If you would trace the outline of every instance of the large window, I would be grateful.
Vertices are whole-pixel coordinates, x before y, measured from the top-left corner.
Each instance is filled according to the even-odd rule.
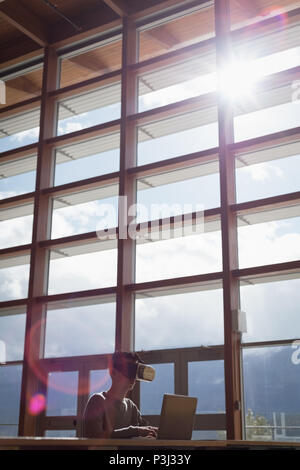
[[[300,211],[299,4],[292,0],[249,2],[200,0],[177,2],[150,2],[145,11],[141,2],[131,2],[129,17],[104,24],[105,18],[88,11],[93,23],[73,39],[53,39],[53,51],[23,56],[0,72],[6,93],[6,102],[0,104],[0,378],[1,410],[0,434],[17,435],[19,415],[22,429],[37,429],[37,434],[51,436],[80,436],[82,413],[90,395],[111,387],[107,361],[115,350],[136,350],[157,369],[157,378],[152,384],[137,384],[132,397],[152,423],[157,424],[164,393],[190,394],[199,398],[193,439],[231,439],[235,436],[251,439],[300,440],[299,408],[297,403],[300,325],[299,314]],[[245,312],[248,330],[240,335],[232,332],[231,314],[237,308]],[[28,392],[38,390],[44,406],[30,414]],[[36,377],[23,368],[24,350],[38,369]]]

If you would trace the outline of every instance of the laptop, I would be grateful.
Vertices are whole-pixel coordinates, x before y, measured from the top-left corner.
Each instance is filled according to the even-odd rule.
[[[161,411],[159,428],[158,431],[157,439],[174,440],[190,440],[192,436],[197,403],[197,398],[182,395],[168,394],[164,394]]]

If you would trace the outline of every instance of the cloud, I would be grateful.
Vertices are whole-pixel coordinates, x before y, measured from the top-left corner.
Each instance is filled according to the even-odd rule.
[[[38,140],[39,136],[39,127],[38,127],[31,129],[20,132],[19,133],[14,135],[13,138],[14,138],[20,143],[24,143],[25,140],[31,141]]]
[[[267,180],[271,180],[273,176],[274,175],[280,178],[284,178],[284,174],[280,167],[275,165],[272,165],[268,162],[258,164],[254,165],[250,165],[244,168],[244,171],[250,174],[250,175],[253,180],[263,182]]]

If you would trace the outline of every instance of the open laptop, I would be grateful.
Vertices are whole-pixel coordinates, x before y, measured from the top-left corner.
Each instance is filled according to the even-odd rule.
[[[190,440],[192,436],[197,403],[197,398],[187,396],[171,394],[164,394],[161,411],[159,428],[158,431],[157,439],[176,440]]]

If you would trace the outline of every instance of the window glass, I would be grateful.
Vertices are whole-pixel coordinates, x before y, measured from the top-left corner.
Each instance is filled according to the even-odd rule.
[[[58,108],[58,118],[57,135],[66,134],[107,122],[115,120],[120,118],[121,86],[119,82],[112,85],[103,86],[90,92],[82,92],[79,94],[59,101]]]
[[[245,214],[238,216],[240,226],[238,229],[239,259],[239,264],[240,268],[270,264],[291,261],[299,259],[300,255],[300,218],[299,205],[286,208],[268,211],[262,213],[252,214]]]
[[[300,279],[292,279],[276,280],[276,276],[273,276],[272,282],[263,282],[263,279],[254,280],[250,280],[250,283],[241,281],[240,293],[241,303],[241,309],[246,312],[247,322],[247,333],[243,334],[243,342],[265,341],[287,339],[300,338],[300,320],[298,306],[300,302]]]
[[[117,273],[117,249],[109,249],[100,251],[103,243],[99,241],[91,246],[85,246],[64,248],[62,252],[51,251],[50,261],[48,294],[54,294],[107,287],[111,287],[116,285]],[[89,253],[88,249],[92,250]]]
[[[20,261],[16,258],[9,258],[5,260],[1,260],[0,265],[0,301],[14,300],[26,298],[28,294],[29,270],[29,257],[25,256],[26,260],[22,261],[22,257],[20,257]]]
[[[204,229],[201,227],[202,233],[195,232],[191,235],[181,236],[186,232],[174,232],[174,238],[170,238],[167,230],[160,235],[165,239],[156,239],[157,235],[155,231],[146,235],[154,243],[147,243],[147,238],[143,239],[138,239],[136,250],[136,282],[141,282],[201,274],[212,272],[218,272],[222,270],[221,242],[221,234],[218,220],[211,224],[204,222]],[[196,224],[196,228],[200,226]]]
[[[46,326],[45,357],[59,357],[110,353],[114,351],[115,335],[115,302],[86,305],[81,305],[68,308],[50,310],[48,306]]]
[[[40,108],[38,108],[25,112],[24,111],[14,115],[4,118],[0,118],[0,152],[4,152],[16,148],[31,144],[37,142],[39,137],[40,112]]]
[[[116,227],[118,222],[118,185],[105,185],[92,190],[57,196],[53,198],[53,210],[51,238],[58,238],[77,234],[90,232],[102,229]]]
[[[56,437],[76,437],[76,430],[46,430],[45,433],[45,437],[51,437],[49,438]]]
[[[136,298],[135,315],[135,344],[137,350],[149,350],[169,348],[188,347],[223,343],[223,310],[222,289],[217,290],[213,289],[196,292],[158,296],[151,296],[151,292],[147,292],[145,295],[141,294]]]
[[[160,66],[153,71],[138,76],[139,108],[140,112],[201,95],[215,91],[217,87],[216,62],[215,51],[214,44],[203,48],[194,52],[193,58],[186,59],[177,61],[174,65]]]
[[[224,361],[220,360],[216,360],[214,361],[208,361],[188,362],[188,392],[189,396],[198,397],[196,413],[225,413],[225,390],[224,367]]]
[[[253,440],[296,441],[300,441],[300,409],[299,405],[300,381],[299,369],[300,365],[300,342],[288,346],[260,347],[243,350],[244,389],[245,399],[245,415],[246,439]]]
[[[9,313],[9,310],[0,310],[0,363],[6,363],[4,362],[23,360],[24,348],[26,313],[15,314]]]
[[[19,73],[11,74],[6,77],[1,78],[5,84],[5,102],[3,105],[0,101],[0,109],[6,106],[10,106],[19,102],[27,100],[41,95],[42,82],[43,68],[39,66],[33,66]]]
[[[251,153],[238,155],[236,157],[236,175],[237,201],[240,202],[274,196],[287,193],[299,191],[300,187],[300,182],[298,176],[300,169],[300,142],[293,143],[259,150]]]
[[[0,200],[22,194],[31,192],[35,190],[36,168],[36,154],[28,157],[18,159],[14,159],[0,164]]]
[[[218,146],[218,134],[217,111],[214,99],[207,107],[188,113],[176,115],[168,119],[139,125],[138,130],[138,164],[141,165],[188,154],[216,147]]]
[[[51,372],[48,374],[47,405],[46,416],[62,416],[77,415],[78,376],[78,372],[72,372]]]
[[[169,52],[212,37],[215,35],[214,26],[214,9],[213,2],[208,1],[202,4],[200,8],[192,9],[185,11],[157,23],[152,24],[142,28],[139,34],[139,60],[143,60]]]
[[[236,0],[230,0],[231,25],[233,30],[235,29],[271,18],[274,20],[274,29],[284,32],[284,27],[288,24],[293,24],[296,20],[293,21],[293,15],[290,20],[287,13],[298,7],[298,2],[293,0],[283,0],[279,3],[268,0],[261,0],[258,2],[250,5],[245,0],[237,2]],[[274,40],[270,42],[274,43]]]
[[[63,87],[67,86],[105,74],[118,69],[121,67],[122,45],[120,38],[116,37],[100,43],[98,47],[92,46],[92,48],[87,47],[81,51],[66,55],[61,61],[60,80],[60,86]]]
[[[83,179],[91,178],[100,175],[119,171],[119,155],[120,135],[118,131],[117,133],[102,136],[98,138],[63,147],[56,150],[55,185],[59,185]]]
[[[143,222],[147,220],[155,220],[161,217],[175,215],[182,213],[190,213],[205,209],[220,207],[220,201],[219,166],[218,161],[211,161],[199,165],[150,176],[144,176],[137,181],[137,201],[138,207],[137,222]]]
[[[22,377],[22,365],[0,366],[0,435],[7,437],[16,437],[18,433],[19,412],[20,406],[21,381]]]
[[[111,378],[108,370],[107,369],[105,370],[91,370],[89,376],[90,380],[89,391],[89,395],[91,395],[94,393],[98,393],[100,392],[109,390],[109,389],[111,385]]]
[[[174,393],[174,363],[163,363],[159,364],[155,364],[151,365],[155,368],[156,374],[154,382],[140,382],[140,410],[143,415],[160,415],[163,397],[164,393]]]
[[[30,244],[32,238],[33,216],[33,203],[25,204],[23,205],[4,208],[0,211],[0,249],[19,245]]]

